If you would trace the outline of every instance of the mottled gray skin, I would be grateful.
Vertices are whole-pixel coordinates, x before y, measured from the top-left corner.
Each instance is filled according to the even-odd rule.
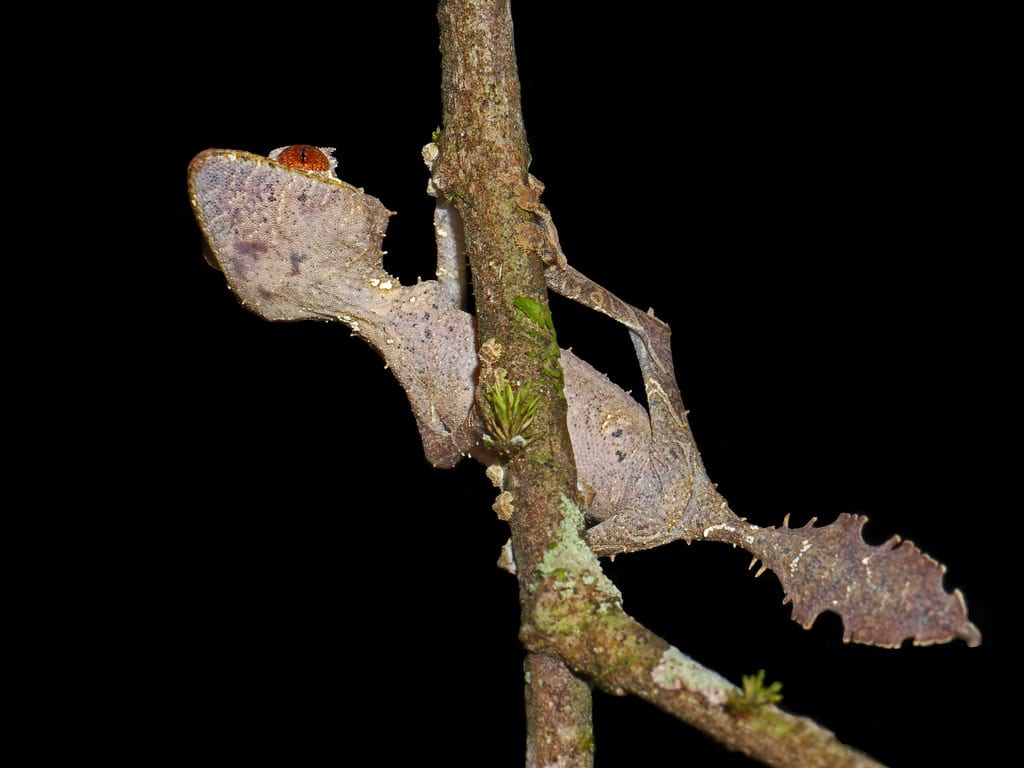
[[[628,305],[569,266],[559,250],[545,273],[551,289],[615,319],[629,331],[644,379],[649,411],[583,360],[562,349],[568,426],[590,527],[585,538],[595,553],[604,556],[654,547],[677,539],[722,541],[742,547],[776,573],[794,607],[792,617],[807,628],[824,609],[842,615],[847,640],[892,647],[909,638],[922,645],[959,638],[977,646],[981,634],[968,619],[962,594],[942,589],[942,566],[897,536],[877,548],[866,545],[859,534],[864,519],[845,515],[829,526],[759,528],[736,516],[709,480],[689,428],[673,370],[668,325]],[[478,360],[473,318],[458,305],[458,290],[443,278],[405,287],[383,269],[381,247],[390,212],[375,198],[334,178],[292,168],[252,153],[212,149],[199,154],[189,167],[189,189],[194,212],[206,238],[209,262],[222,271],[242,305],[269,320],[339,320],[377,349],[408,395],[428,461],[438,467],[450,467],[469,454],[490,465],[495,459],[482,443],[473,408]],[[547,221],[555,248],[558,237]]]

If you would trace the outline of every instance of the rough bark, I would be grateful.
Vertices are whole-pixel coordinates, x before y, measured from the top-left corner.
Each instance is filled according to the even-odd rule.
[[[477,407],[488,417],[488,389],[505,385],[520,396],[540,395],[528,435],[518,436],[525,445],[502,446],[504,473],[503,491],[510,494],[512,547],[519,572],[523,627],[531,625],[536,600],[534,574],[559,533],[561,519],[558,498],[576,491],[576,471],[567,426],[561,366],[553,328],[541,321],[548,306],[542,257],[531,239],[525,236],[536,214],[523,202],[537,199],[528,173],[529,153],[523,124],[509,0],[452,0],[440,3],[438,13],[442,59],[443,129],[432,179],[438,193],[450,200],[460,219],[473,283],[479,348],[492,350],[491,357],[482,358],[477,388]],[[592,749],[566,749],[566,743],[590,744],[590,698],[588,685],[572,675],[557,657],[546,654],[528,659],[527,765],[585,768],[592,765]],[[562,705],[551,706],[555,690]]]

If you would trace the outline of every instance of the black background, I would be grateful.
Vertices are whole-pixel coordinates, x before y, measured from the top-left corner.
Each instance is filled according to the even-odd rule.
[[[627,300],[671,323],[679,382],[709,473],[737,512],[760,524],[830,522],[840,512],[866,513],[872,544],[899,533],[948,566],[946,587],[961,589],[985,643],[888,650],[843,644],[840,620],[825,614],[809,632],[792,623],[774,575],[753,580],[746,554],[715,544],[675,545],[606,562],[630,612],[695,659],[735,681],[760,668],[784,684],[785,703],[890,766],[942,764],[950,753],[991,748],[1013,668],[1004,665],[1022,627],[1002,552],[1018,510],[1008,500],[1009,365],[1017,340],[1003,296],[1009,254],[991,234],[1007,211],[992,190],[1001,117],[983,25],[976,20],[831,14],[818,17],[663,15],[656,4],[637,4],[617,13],[528,1],[513,7],[532,163],[571,263]],[[339,325],[266,323],[242,309],[203,257],[185,191],[186,163],[204,147],[227,147],[262,153],[293,142],[338,147],[341,177],[380,198],[392,211],[385,266],[405,282],[432,277],[431,205],[419,151],[441,119],[436,21],[431,3],[379,3],[370,8],[214,17],[206,9],[167,21],[168,37],[126,39],[117,75],[133,69],[147,87],[124,92],[150,168],[144,205],[153,238],[143,252],[150,309],[136,381],[143,430],[168,450],[147,479],[158,503],[135,523],[129,608],[141,616],[130,645],[141,652],[129,700],[142,763],[162,755],[301,764],[328,754],[346,764],[417,764],[436,758],[455,765],[522,766],[524,731],[516,580],[493,566],[508,531],[490,509],[494,492],[475,463],[440,472],[426,465],[404,394],[373,352]],[[640,701],[596,693],[596,766],[753,765]],[[643,389],[625,333],[595,314],[555,302],[559,340],[627,388]]]

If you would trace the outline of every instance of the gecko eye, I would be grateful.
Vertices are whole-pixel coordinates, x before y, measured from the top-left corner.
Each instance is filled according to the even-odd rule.
[[[280,150],[275,159],[282,164],[304,170],[318,172],[325,172],[330,170],[331,166],[328,156],[319,149],[310,145],[299,144],[286,147]]]

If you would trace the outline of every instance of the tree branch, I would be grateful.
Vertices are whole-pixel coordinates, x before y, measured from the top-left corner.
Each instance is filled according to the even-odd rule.
[[[560,529],[559,496],[576,491],[576,469],[566,421],[567,410],[559,352],[548,308],[542,255],[532,238],[538,192],[531,182],[508,0],[452,0],[440,3],[438,12],[442,58],[443,132],[436,142],[440,151],[432,168],[435,193],[451,201],[460,219],[475,292],[478,349],[482,350],[475,402],[504,467],[502,488],[511,517],[512,546],[519,570],[522,623],[529,626],[534,609],[535,573]],[[527,765],[558,765],[567,768],[587,768],[592,765],[591,701],[588,684],[573,676],[558,658],[543,652],[527,659]]]

